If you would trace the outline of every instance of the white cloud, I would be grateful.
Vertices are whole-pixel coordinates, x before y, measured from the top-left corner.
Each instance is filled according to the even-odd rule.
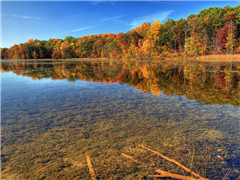
[[[119,16],[112,17],[110,18],[106,18],[99,21],[97,22],[102,23],[107,21],[111,21],[117,19],[118,19],[125,16],[126,15],[121,15]]]
[[[166,19],[173,11],[174,10],[169,10],[171,11],[167,11],[159,12],[149,15],[137,18],[133,20],[131,24],[128,24],[132,27],[130,28],[135,28],[140,26],[141,24],[145,22],[149,22],[151,23],[155,21],[156,20],[162,21]]]
[[[96,1],[89,0],[91,4],[96,5],[97,5],[105,3],[106,5],[106,3],[112,5],[116,4],[115,3],[114,1],[110,0],[94,0]]]
[[[33,17],[23,15],[21,16],[13,16],[17,18],[18,18],[31,19]]]
[[[3,16],[8,17],[16,18],[23,19],[43,19],[40,17],[36,17],[23,15],[9,14],[3,14]]]
[[[102,22],[112,21],[125,16],[126,15],[119,15],[121,16],[117,16],[103,19],[99,21],[97,22],[99,23],[104,23]],[[88,27],[83,27],[71,30],[70,32],[76,32],[81,31],[95,27],[96,26],[86,26]]]
[[[88,27],[84,27],[76,29],[71,30],[71,32],[75,32],[82,31],[88,29],[93,28],[93,26],[86,26]]]

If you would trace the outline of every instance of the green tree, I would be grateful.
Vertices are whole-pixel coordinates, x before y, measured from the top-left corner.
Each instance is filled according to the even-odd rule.
[[[61,53],[62,58],[73,58],[74,57],[74,53],[73,49],[70,44],[66,41],[62,43],[60,47]]]

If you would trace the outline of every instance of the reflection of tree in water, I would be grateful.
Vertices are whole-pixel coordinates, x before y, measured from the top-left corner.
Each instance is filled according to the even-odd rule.
[[[19,75],[27,76],[34,80],[45,78],[49,78],[56,80],[66,79],[70,81],[74,81],[80,79],[87,81],[107,83],[112,83],[127,84],[140,90],[145,93],[151,93],[156,96],[160,95],[162,90],[168,97],[174,94],[179,95],[184,95],[188,98],[197,100],[199,102],[207,104],[230,104],[234,106],[240,106],[240,96],[239,92],[240,86],[240,81],[239,64],[214,64],[186,63],[188,64],[173,63],[151,62],[152,63],[142,62],[66,62],[62,62],[39,61],[37,62],[16,62],[2,63],[1,70],[4,71],[11,71]]]

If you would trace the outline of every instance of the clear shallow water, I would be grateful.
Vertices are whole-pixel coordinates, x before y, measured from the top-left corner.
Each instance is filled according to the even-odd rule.
[[[183,174],[182,169],[161,157],[140,147],[140,143],[155,150],[183,164],[202,176],[211,179],[222,179],[225,175],[232,179],[237,179],[240,174],[239,130],[240,112],[240,85],[239,64],[196,64],[132,62],[61,62],[41,61],[23,62],[3,62],[1,67],[2,87],[2,177],[7,179],[12,178],[27,179],[40,179],[57,177],[64,178],[90,179],[86,156],[90,156],[97,179],[138,179],[142,178],[151,179],[148,175],[158,174],[154,170],[159,169],[177,174]],[[124,153],[138,160],[139,164],[125,157],[120,153]],[[191,176],[186,171],[185,176]]]

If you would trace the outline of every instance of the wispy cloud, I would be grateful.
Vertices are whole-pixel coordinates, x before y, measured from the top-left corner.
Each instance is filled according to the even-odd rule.
[[[90,3],[94,5],[98,5],[104,3],[111,4],[109,5],[113,5],[116,3],[114,1],[110,0],[103,0],[105,1],[101,0],[96,0],[94,1],[90,1]]]
[[[119,15],[121,16],[117,16],[103,19],[98,21],[97,23],[99,23],[101,25],[100,23],[108,22],[109,21],[113,21],[120,18],[126,16],[124,15]],[[71,30],[70,32],[75,32],[82,31],[88,29],[96,27],[94,26],[85,26],[87,27],[83,27]]]
[[[76,29],[71,30],[71,32],[76,32],[81,31],[95,27],[93,26],[86,26],[88,27],[84,27]]]
[[[127,15],[119,15],[121,16],[117,16],[103,19],[97,22],[100,23],[107,22],[108,21],[112,21],[120,18],[125,16]]]
[[[16,18],[23,19],[43,19],[40,17],[36,17],[23,15],[9,14],[3,14],[3,16],[8,17]]]
[[[172,10],[168,11],[159,12],[149,15],[137,18],[132,21],[131,24],[128,24],[132,27],[130,28],[135,28],[140,26],[143,22],[149,22],[151,23],[155,21],[155,20],[159,20],[162,21],[166,19],[172,12],[175,12]]]

